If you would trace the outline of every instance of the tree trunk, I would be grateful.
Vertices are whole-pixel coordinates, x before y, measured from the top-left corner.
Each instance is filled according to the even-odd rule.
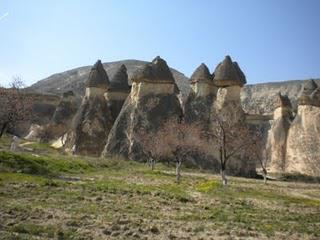
[[[0,139],[2,137],[5,132],[6,129],[9,123],[7,122],[5,122],[2,126],[0,134]]]
[[[227,185],[227,181],[226,174],[224,169],[221,169],[221,174],[222,182],[223,186],[226,186]]]
[[[154,170],[155,166],[155,161],[152,157],[151,160],[151,166],[152,172]]]
[[[180,183],[181,173],[181,166],[182,162],[179,158],[176,162],[176,180],[178,184]]]
[[[226,169],[226,152],[224,148],[222,146],[220,149],[220,159],[221,169],[221,173],[220,171],[221,175],[222,185],[225,186],[227,185],[227,180],[225,171]]]
[[[263,169],[263,174],[264,184],[267,184],[267,173],[266,169]]]

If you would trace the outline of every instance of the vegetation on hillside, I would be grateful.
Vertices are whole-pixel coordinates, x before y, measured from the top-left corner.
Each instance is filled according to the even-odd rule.
[[[261,239],[276,238],[316,239],[320,238],[320,185],[312,184],[273,181],[265,186],[261,180],[230,177],[229,187],[222,187],[218,176],[199,172],[193,169],[183,169],[182,180],[179,185],[175,183],[174,168],[159,163],[153,171],[145,164],[119,159],[101,159],[64,156],[49,150],[41,155],[34,153],[11,153],[7,151],[0,151],[0,239],[202,239],[250,238]],[[41,151],[45,150],[45,145],[41,145]],[[32,146],[37,150],[37,143]]]

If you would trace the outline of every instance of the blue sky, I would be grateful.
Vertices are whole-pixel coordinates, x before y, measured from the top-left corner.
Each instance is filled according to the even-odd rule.
[[[253,83],[282,80],[314,78],[320,77],[320,0],[314,0],[202,0],[123,0],[105,1],[83,0],[0,0],[0,84],[4,85],[15,75],[21,76],[28,85],[54,73],[80,66],[93,64],[98,58],[105,62],[126,59],[152,60],[156,55],[160,55],[173,67],[189,76],[201,62],[205,62],[211,70],[228,54],[239,63],[247,77],[248,83]]]

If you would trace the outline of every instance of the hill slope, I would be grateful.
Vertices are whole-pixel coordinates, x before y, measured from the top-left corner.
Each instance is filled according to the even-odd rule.
[[[175,184],[174,164],[169,166],[158,163],[154,172],[145,164],[117,159],[103,159],[65,156],[44,144],[25,142],[20,145],[21,152],[17,153],[8,152],[11,138],[0,138],[0,239],[72,239],[76,240],[87,239],[188,239],[192,240],[201,239],[319,239],[320,235],[320,188],[319,184],[296,183],[273,181],[265,186],[261,180],[229,177],[230,182],[227,188],[222,188],[219,176],[207,173],[202,173],[194,169],[183,169],[181,184]]]

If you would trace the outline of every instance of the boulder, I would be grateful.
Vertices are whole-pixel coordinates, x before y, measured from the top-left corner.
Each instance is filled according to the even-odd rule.
[[[106,156],[110,154],[122,155],[122,156],[136,160],[144,160],[145,156],[143,148],[137,139],[137,137],[142,130],[149,132],[156,132],[160,126],[170,119],[182,119],[182,111],[179,100],[177,96],[177,88],[171,72],[166,62],[158,56],[152,62],[137,70],[132,79],[132,86],[131,91],[124,104],[111,130],[104,150],[102,155]]]

